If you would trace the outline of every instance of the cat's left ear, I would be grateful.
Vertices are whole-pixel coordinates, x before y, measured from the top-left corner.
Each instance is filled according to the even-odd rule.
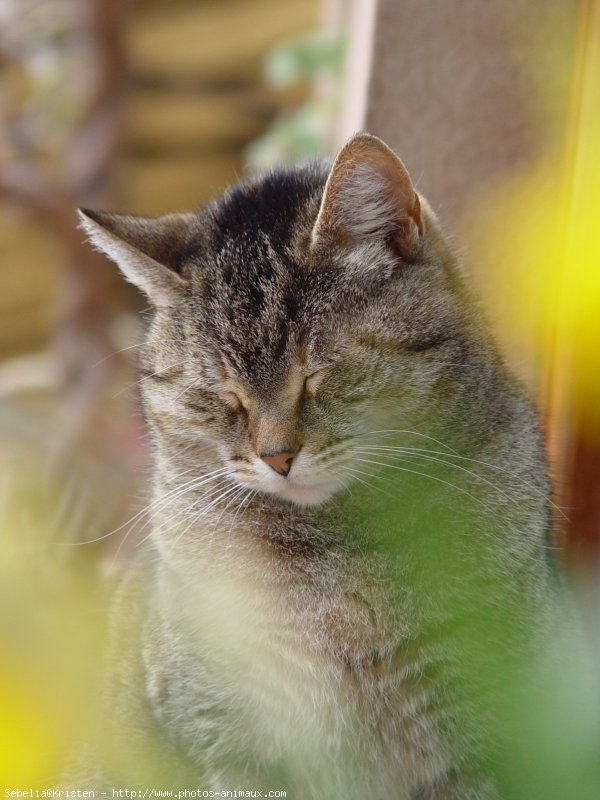
[[[365,239],[377,237],[391,237],[402,255],[409,255],[417,245],[424,232],[424,224],[420,201],[404,164],[382,140],[369,134],[361,133],[352,137],[339,152],[327,180],[318,216],[312,234],[313,247],[325,239],[351,245]]]
[[[180,273],[180,256],[196,215],[192,213],[175,213],[152,218],[83,209],[79,209],[80,226],[87,234],[92,244],[117,264],[127,279],[141,289],[155,306],[171,306],[176,304],[184,294],[187,283]]]

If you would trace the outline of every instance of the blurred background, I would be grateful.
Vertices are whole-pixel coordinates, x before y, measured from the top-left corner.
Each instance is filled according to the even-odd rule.
[[[529,388],[541,411],[558,506],[564,511],[554,522],[554,543],[587,610],[597,608],[600,526],[600,225],[600,2],[596,0],[430,0],[77,0],[0,0],[0,601],[3,610],[0,634],[6,656],[0,668],[0,705],[7,716],[0,737],[0,783],[15,786],[45,781],[67,749],[93,687],[104,598],[119,564],[143,531],[143,518],[131,518],[147,503],[148,446],[138,410],[135,354],[144,328],[144,300],[118,277],[116,268],[84,245],[73,211],[79,205],[149,214],[199,207],[246,171],[333,154],[350,134],[361,129],[377,134],[394,147],[456,241],[507,360]]]

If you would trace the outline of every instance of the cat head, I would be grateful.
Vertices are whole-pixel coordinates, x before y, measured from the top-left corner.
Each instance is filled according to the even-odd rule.
[[[380,139],[359,133],[343,147],[331,168],[321,163],[280,171],[240,183],[200,211],[151,218],[81,210],[82,225],[94,245],[116,261],[127,278],[146,294],[155,308],[143,359],[142,393],[161,464],[173,472],[219,469],[237,484],[299,504],[319,505],[362,472],[358,454],[382,428],[406,429],[440,407],[440,387],[448,387],[457,349],[463,348],[469,308],[448,246],[433,212],[415,190],[404,165]]]

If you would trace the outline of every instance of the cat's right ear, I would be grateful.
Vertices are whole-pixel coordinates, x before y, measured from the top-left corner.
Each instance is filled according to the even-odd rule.
[[[78,209],[80,227],[86,232],[91,243],[118,265],[128,280],[142,290],[155,306],[175,306],[184,294],[187,284],[180,272],[180,254],[188,232],[196,215],[192,213],[169,214],[158,217],[143,217],[84,209]]]
[[[312,246],[317,246],[320,241],[336,242],[353,245],[365,240],[389,237],[403,256],[410,256],[418,245],[424,233],[424,221],[420,200],[403,163],[381,139],[366,133],[360,133],[353,136],[342,148],[336,158],[327,180],[318,216],[312,232]]]

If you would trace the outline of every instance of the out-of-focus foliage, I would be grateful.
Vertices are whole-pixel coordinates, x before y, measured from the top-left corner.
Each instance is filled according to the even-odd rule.
[[[106,502],[110,508],[114,491],[104,469],[91,470],[82,461],[58,477],[48,467],[48,443],[28,415],[2,405],[0,412],[0,533],[0,731],[0,786],[12,788],[34,787],[47,788],[56,781],[80,735],[87,727],[99,681],[105,623],[105,592],[108,580],[99,573],[98,551],[94,545],[80,543],[95,536],[108,523],[98,511]],[[91,483],[107,496],[95,502],[85,487]]]
[[[473,257],[485,278],[481,288],[490,308],[501,310],[504,323],[500,331],[517,362],[527,342],[533,342],[536,348],[535,359],[542,364],[552,358],[562,371],[560,378],[573,412],[588,435],[600,439],[600,360],[597,353],[600,336],[600,227],[597,222],[600,205],[600,32],[592,26],[582,26],[578,48],[572,63],[570,109],[550,108],[545,116],[552,120],[543,154],[494,187],[486,196],[477,198],[477,207],[470,210],[467,236]],[[563,125],[557,133],[556,116],[563,110]],[[549,93],[544,95],[545,103],[553,102]],[[551,86],[554,77],[551,73],[546,79]]]
[[[316,80],[325,72],[329,71],[336,75],[340,73],[343,62],[344,52],[344,42],[343,37],[329,35],[319,32],[279,46],[273,50],[265,61],[264,70],[264,77],[271,86],[288,86],[296,82],[308,80]]]
[[[600,293],[600,230],[597,219],[600,202],[600,124],[584,132],[578,146],[576,171],[568,182],[556,185],[557,164],[547,160],[529,167],[497,188],[484,203],[485,219],[477,231],[479,260],[487,265],[488,289],[502,307],[510,311],[510,324],[505,327],[504,334],[516,355],[533,331],[539,354],[554,345],[565,354],[570,392],[576,410],[596,436],[600,436],[600,365],[598,357]],[[498,241],[498,221],[509,234],[502,242]]]
[[[600,795],[600,681],[597,655],[584,648],[573,650],[577,637],[568,635],[550,643],[547,656],[532,667],[529,703],[511,709],[512,723],[508,732],[505,752],[501,755],[500,766],[506,797],[513,800],[596,800]],[[564,654],[564,663],[555,656],[557,652]],[[554,665],[548,672],[548,664]]]
[[[283,87],[298,83],[310,82],[313,86],[311,97],[299,108],[293,112],[282,115],[275,119],[264,135],[250,145],[246,150],[247,164],[252,169],[263,169],[278,163],[294,164],[332,153],[333,124],[340,109],[339,87],[345,48],[345,36],[319,33],[276,47],[266,60],[264,70],[265,79],[272,87]]]
[[[469,585],[471,558],[483,565],[492,559],[484,541],[494,512],[483,508],[473,528],[465,511],[465,537],[455,527],[462,501],[455,495],[456,507],[449,513],[447,492],[443,503],[436,502],[436,484],[423,477],[423,472],[452,483],[455,470],[435,471],[434,464],[422,460],[408,467],[422,472],[404,485],[401,494],[394,489],[394,474],[399,467],[388,457],[389,466],[372,485],[353,485],[351,498],[341,512],[355,520],[357,526],[379,531],[381,538],[371,546],[387,553],[391,564],[397,558],[408,576],[416,569],[419,591],[440,600],[439,586],[444,586],[444,613],[462,623],[455,628],[449,625],[446,635],[450,638],[464,636],[466,686],[465,702],[480,702],[477,692],[482,690],[486,708],[494,722],[497,748],[490,756],[505,800],[597,800],[600,796],[600,654],[597,649],[597,616],[586,617],[577,604],[570,588],[557,573],[556,604],[549,612],[549,626],[533,649],[538,654],[522,659],[518,629],[519,613],[491,602],[487,592]],[[423,518],[408,540],[400,521],[417,507]],[[498,566],[490,572],[490,583],[497,582],[498,597],[502,597],[503,576]],[[407,589],[400,584],[399,595]],[[465,509],[470,501],[463,498]]]
[[[85,90],[87,49],[85,38],[78,32],[74,22],[81,11],[74,0],[8,0],[0,5],[0,73],[3,79],[0,97],[0,114],[2,118],[2,135],[0,139],[0,156],[7,158],[36,156],[45,160],[49,168],[56,168],[55,159],[71,129],[81,113],[81,98]]]

